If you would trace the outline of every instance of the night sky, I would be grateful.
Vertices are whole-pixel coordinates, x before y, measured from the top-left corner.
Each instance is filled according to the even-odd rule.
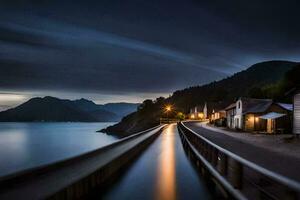
[[[255,0],[249,1],[181,0],[116,0],[80,1],[46,0],[9,0],[0,2],[0,110],[17,104],[31,97],[50,95],[71,99],[84,97],[93,100],[98,103],[123,101],[132,102],[139,102],[146,98],[154,98],[162,95],[167,97],[174,90],[205,83],[225,77],[242,70],[257,62],[268,60],[283,60],[300,61],[300,55],[300,5],[299,1],[269,1]]]

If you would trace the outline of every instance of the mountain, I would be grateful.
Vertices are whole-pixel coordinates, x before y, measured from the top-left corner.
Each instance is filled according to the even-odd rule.
[[[162,112],[164,107],[164,106],[169,104],[173,105],[175,112],[168,114],[171,116],[179,112],[187,113],[191,107],[203,104],[206,102],[211,106],[215,106],[220,107],[225,106],[239,97],[242,96],[248,97],[252,95],[256,88],[269,88],[277,85],[283,79],[285,74],[294,68],[299,68],[299,63],[286,61],[268,61],[255,64],[247,69],[237,73],[220,81],[215,81],[205,85],[192,87],[181,90],[175,91],[172,96],[166,99],[162,97],[158,98],[154,101],[150,100],[146,100],[139,106],[138,111],[123,118],[121,122],[104,130],[105,132],[117,134],[121,136],[126,136],[131,134],[151,127],[159,123],[159,117],[166,115]],[[295,77],[300,77],[300,73],[299,75]],[[267,95],[262,95],[263,97]]]
[[[103,105],[98,105],[91,101],[86,99],[74,100],[74,101],[56,98],[54,97],[47,96],[43,98],[39,97],[33,98],[22,104],[14,108],[6,110],[7,111],[0,112],[0,121],[22,121],[26,122],[35,121],[48,121],[63,122],[67,121],[78,122],[106,122],[119,121],[123,116],[119,114],[124,111],[121,107],[119,113],[117,114],[108,110],[102,109]],[[130,106],[133,104],[126,104],[125,102],[124,109],[129,108],[126,106]],[[137,108],[132,107],[132,112]],[[117,112],[117,109],[114,110]]]
[[[106,111],[115,115],[116,121],[118,121],[122,119],[125,116],[137,110],[137,107],[141,104],[137,103],[127,103],[123,102],[117,103],[109,103],[101,105],[97,104],[96,104],[92,101],[85,99],[81,98],[83,99],[75,100],[72,102],[80,109],[88,112],[97,113],[101,114],[102,111]]]
[[[137,103],[129,103],[121,102],[119,103],[109,103],[102,105],[101,109],[111,112],[112,112],[121,117],[123,117],[137,110],[137,107],[141,104]]]
[[[0,121],[82,121],[86,122],[93,121],[98,121],[94,117],[85,112],[75,108],[70,101],[66,100],[61,100],[56,98],[50,97],[46,97],[42,98],[38,97],[39,98],[33,98],[17,107],[1,112],[0,113]]]
[[[77,100],[72,101],[73,104],[78,108],[84,111],[91,111],[100,109],[99,105],[96,104],[92,101],[82,98]]]
[[[186,112],[190,107],[207,102],[231,101],[235,98],[242,96],[249,96],[252,89],[265,87],[276,83],[283,78],[286,72],[290,70],[300,63],[295,62],[283,61],[268,61],[259,63],[253,65],[247,69],[237,73],[220,81],[214,82],[201,86],[192,87],[174,92],[174,93],[170,100],[175,101],[178,106],[182,107]]]

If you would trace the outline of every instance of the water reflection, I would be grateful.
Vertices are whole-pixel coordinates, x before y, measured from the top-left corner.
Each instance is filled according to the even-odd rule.
[[[124,171],[122,176],[117,180],[115,184],[111,185],[108,190],[104,192],[100,189],[98,194],[101,199],[110,200],[131,199],[154,200],[152,199],[164,200],[187,199],[209,199],[209,196],[202,182],[186,156],[178,133],[176,124],[167,127],[162,133],[141,155],[129,168]]]
[[[80,154],[100,147],[106,145],[115,141],[115,138],[96,132],[98,130],[112,124],[113,123],[12,123],[0,123],[0,176],[40,165],[46,164]]]
[[[174,128],[176,127],[173,125],[171,125],[163,132],[162,137],[161,148],[161,152],[158,164],[157,173],[157,179],[158,183],[156,184],[157,186],[157,195],[156,199],[161,200],[170,199],[168,200],[176,199],[176,174],[175,145]]]

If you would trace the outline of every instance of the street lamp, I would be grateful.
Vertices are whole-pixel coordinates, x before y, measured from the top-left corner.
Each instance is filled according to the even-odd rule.
[[[170,110],[172,109],[170,105],[169,105],[167,106],[166,106],[165,110],[166,108],[166,112],[172,111]]]
[[[165,108],[165,111],[167,115],[167,121],[169,124],[169,115],[168,115],[171,110],[172,110],[172,106],[171,105],[167,105]]]

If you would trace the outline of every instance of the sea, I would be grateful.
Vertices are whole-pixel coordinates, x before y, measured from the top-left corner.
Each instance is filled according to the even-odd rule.
[[[28,169],[58,161],[75,156],[80,155],[112,143],[118,140],[117,138],[97,131],[106,127],[115,124],[113,123],[76,123],[72,122],[66,123],[50,123],[46,122],[32,123],[28,123],[0,122],[0,177]]]

